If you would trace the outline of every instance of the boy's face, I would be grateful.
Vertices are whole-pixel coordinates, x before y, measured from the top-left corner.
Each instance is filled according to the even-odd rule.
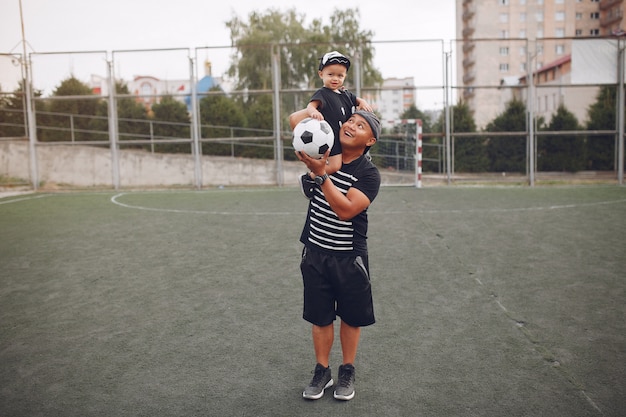
[[[343,86],[347,73],[347,69],[344,65],[338,64],[332,64],[326,66],[320,71],[318,73],[323,82],[324,87],[334,90],[336,90],[342,86]]]

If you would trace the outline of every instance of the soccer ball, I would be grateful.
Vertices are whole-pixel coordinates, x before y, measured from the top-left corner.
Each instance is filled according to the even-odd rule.
[[[317,159],[321,158],[327,150],[333,146],[334,140],[334,134],[329,124],[324,120],[319,121],[312,118],[306,118],[295,126],[293,133],[293,146],[296,151],[303,151],[311,157]]]

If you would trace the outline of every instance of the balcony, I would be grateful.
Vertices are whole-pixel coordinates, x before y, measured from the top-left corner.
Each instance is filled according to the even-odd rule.
[[[468,8],[465,12],[464,10],[462,17],[464,22],[466,22],[473,18],[473,17],[475,13],[473,9],[474,8]]]
[[[475,77],[475,72],[471,71],[472,72],[467,72],[463,77],[463,83],[467,85],[469,85],[474,81]]]
[[[601,27],[605,27],[622,20],[623,16],[623,14],[622,10],[615,10],[615,12],[602,18],[601,17],[600,23]]]
[[[470,57],[463,59],[463,66],[464,68],[468,68],[474,65],[475,64],[475,60],[471,57]]]
[[[474,42],[465,42],[463,43],[463,47],[462,49],[464,53],[468,53],[472,51],[475,47],[475,46]]]
[[[615,5],[619,3],[622,3],[623,0],[601,0],[599,6],[600,10],[605,10],[610,8]]]
[[[465,27],[462,32],[463,38],[468,38],[472,36],[475,31],[476,30],[472,27]]]

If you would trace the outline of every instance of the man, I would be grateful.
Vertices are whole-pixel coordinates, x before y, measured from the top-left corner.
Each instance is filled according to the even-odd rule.
[[[339,368],[337,385],[333,395],[338,400],[351,400],[354,396],[355,370],[354,366],[360,335],[360,328],[375,323],[368,265],[367,234],[368,224],[367,209],[378,193],[380,185],[380,173],[366,154],[370,147],[376,143],[380,134],[380,122],[373,113],[358,110],[341,126],[340,133],[342,165],[338,171],[329,176],[326,171],[329,151],[320,159],[314,159],[301,152],[296,152],[298,159],[303,162],[314,175],[317,185],[314,197],[310,200],[306,221],[300,239],[304,246],[300,265],[304,284],[304,307],[303,318],[312,324],[312,334],[315,356],[317,362],[312,380],[303,393],[304,398],[314,400],[322,397],[325,389],[333,385],[329,359],[334,337],[334,321],[337,315],[341,317],[340,334],[343,362]]]

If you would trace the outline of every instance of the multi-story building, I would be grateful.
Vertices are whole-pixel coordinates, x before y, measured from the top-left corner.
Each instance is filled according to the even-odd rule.
[[[382,88],[377,97],[372,101],[376,108],[375,110],[380,114],[383,127],[388,127],[393,126],[393,122],[399,118],[406,110],[416,103],[414,77],[408,77],[406,78],[387,78],[383,80]]]
[[[457,0],[457,75],[458,97],[465,101],[474,112],[476,123],[482,127],[502,111],[511,94],[505,91],[509,86],[517,84],[521,77],[527,77],[532,72],[535,78],[542,68],[551,68],[568,57],[572,52],[572,39],[607,36],[622,33],[624,0]]]

